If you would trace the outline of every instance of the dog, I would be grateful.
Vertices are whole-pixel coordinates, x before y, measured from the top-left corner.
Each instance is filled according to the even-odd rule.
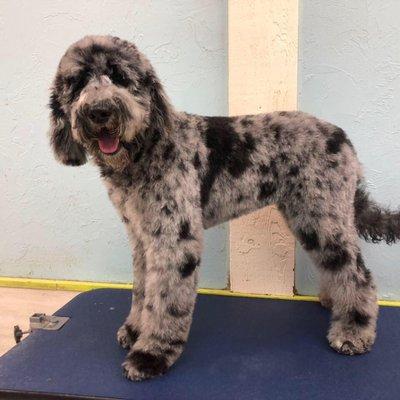
[[[321,274],[320,302],[331,309],[332,316],[327,338],[331,347],[341,354],[353,355],[369,351],[375,340],[378,310],[376,288],[370,272],[365,266],[358,243],[359,235],[368,241],[393,243],[400,238],[400,214],[381,207],[372,200],[366,190],[361,166],[353,146],[344,131],[338,127],[302,112],[273,112],[264,114],[227,117],[207,117],[176,111],[169,101],[160,82],[147,58],[130,42],[111,36],[87,36],[70,46],[60,61],[51,91],[50,102],[50,142],[57,160],[66,165],[77,166],[84,164],[89,156],[98,167],[111,199],[127,229],[134,257],[133,263],[135,279],[132,309],[117,334],[118,343],[130,350],[123,364],[124,375],[129,379],[137,381],[164,374],[180,356],[187,341],[196,297],[197,275],[203,244],[203,230],[271,204],[276,204],[296,238],[310,255]]]

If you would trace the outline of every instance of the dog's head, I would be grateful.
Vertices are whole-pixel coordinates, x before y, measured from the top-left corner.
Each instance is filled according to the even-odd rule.
[[[157,78],[149,62],[137,49],[133,44],[112,36],[87,36],[72,45],[61,59],[53,85],[50,99],[51,117],[51,127],[50,131],[51,143],[57,159],[66,165],[83,165],[87,159],[87,152],[106,160],[119,152],[127,144],[150,129],[164,132],[170,130],[171,107]]]

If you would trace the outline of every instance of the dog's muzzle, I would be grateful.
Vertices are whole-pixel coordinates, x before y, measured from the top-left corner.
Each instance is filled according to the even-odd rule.
[[[113,105],[103,101],[99,103],[95,103],[90,106],[86,113],[91,122],[93,127],[95,127],[96,135],[100,151],[105,154],[114,154],[119,148],[119,136],[116,129],[113,129],[114,123],[118,118],[116,116],[118,111]]]
[[[120,138],[121,124],[125,124],[126,116],[123,111],[125,110],[122,102],[114,92],[111,80],[107,76],[103,75],[92,79],[87,86],[81,98],[81,103],[78,109],[77,118],[78,124],[81,128],[91,140],[96,140],[101,152],[108,155],[115,153],[120,149]]]

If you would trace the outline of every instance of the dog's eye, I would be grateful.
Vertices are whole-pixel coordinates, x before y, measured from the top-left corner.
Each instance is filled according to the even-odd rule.
[[[124,73],[114,66],[112,66],[111,69],[109,76],[112,82],[117,85],[120,86],[126,87],[129,86],[130,81],[129,80]]]
[[[88,81],[89,77],[89,72],[88,70],[84,70],[79,73],[79,74],[75,76],[67,77],[65,80],[66,85],[70,92],[70,96],[71,100],[72,100],[76,99],[79,95],[81,91],[86,85]]]

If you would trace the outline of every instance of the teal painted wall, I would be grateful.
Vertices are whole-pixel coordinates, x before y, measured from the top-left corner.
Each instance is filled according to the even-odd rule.
[[[313,114],[341,126],[348,134],[355,146],[365,171],[369,189],[375,199],[396,209],[400,204],[400,33],[399,25],[400,2],[396,0],[375,1],[359,0],[300,0],[299,40],[299,109]],[[380,298],[400,299],[400,244],[392,246],[367,244],[363,243],[362,248],[368,266],[373,272],[378,285]],[[317,278],[308,256],[298,247],[296,257],[296,286],[299,294],[317,294]]]
[[[57,165],[49,149],[46,133],[48,129],[48,90],[59,60],[68,45],[87,34],[113,34],[135,42],[153,63],[172,101],[178,109],[200,114],[227,115],[227,5],[225,0],[156,0],[150,1],[108,0],[62,1],[0,0],[0,102],[1,106],[0,127],[0,276],[7,276],[125,282],[131,281],[131,257],[124,229],[109,201],[95,168],[89,165],[75,169]],[[224,288],[227,284],[228,256],[228,234],[227,225],[206,232],[205,249],[201,271],[200,287]]]

